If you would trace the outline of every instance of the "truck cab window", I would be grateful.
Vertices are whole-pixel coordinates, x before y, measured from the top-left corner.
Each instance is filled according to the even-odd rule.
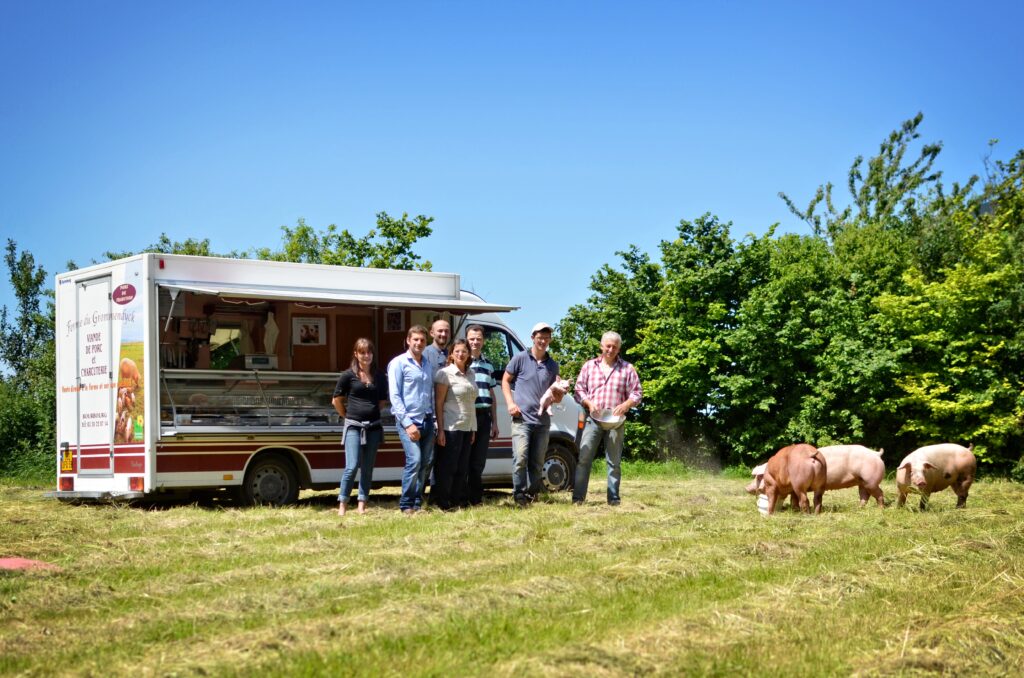
[[[505,368],[511,357],[524,350],[517,340],[505,331],[494,327],[484,326],[485,334],[485,340],[482,352],[494,366],[496,379],[500,380]]]

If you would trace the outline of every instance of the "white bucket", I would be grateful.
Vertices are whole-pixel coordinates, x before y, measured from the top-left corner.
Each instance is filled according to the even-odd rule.
[[[758,494],[757,501],[757,507],[759,512],[764,516],[768,516],[769,504],[769,500],[766,494]]]

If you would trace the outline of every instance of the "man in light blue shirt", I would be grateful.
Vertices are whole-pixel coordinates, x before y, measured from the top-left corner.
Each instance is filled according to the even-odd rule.
[[[422,325],[413,325],[407,333],[407,351],[391,360],[388,366],[389,395],[399,437],[405,453],[405,463],[399,507],[404,514],[412,514],[420,509],[422,505],[426,476],[431,466],[435,433],[433,398],[433,368],[424,358],[423,353],[427,340],[427,331]]]

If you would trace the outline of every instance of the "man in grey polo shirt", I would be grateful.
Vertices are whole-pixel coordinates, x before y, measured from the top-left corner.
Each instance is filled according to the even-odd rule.
[[[551,339],[552,327],[543,321],[533,327],[531,334],[533,344],[530,349],[514,356],[506,366],[502,381],[502,390],[512,421],[513,455],[514,464],[513,477],[513,493],[516,504],[521,507],[526,506],[542,488],[543,465],[548,445],[550,424],[550,415],[540,408],[541,398],[558,377],[559,366],[549,355],[547,349]]]

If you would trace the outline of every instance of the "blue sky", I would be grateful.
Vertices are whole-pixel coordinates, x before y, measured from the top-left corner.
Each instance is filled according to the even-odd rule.
[[[785,190],[802,206],[825,180],[843,187],[853,157],[875,153],[884,136],[921,110],[923,141],[945,143],[938,164],[948,182],[982,172],[989,139],[1000,138],[995,157],[1005,158],[1024,146],[1024,58],[1019,31],[1024,15],[1020,2],[718,2],[291,2],[65,2],[0,0],[0,234],[33,253],[52,277],[70,259],[85,265],[109,250],[142,249],[165,232],[174,239],[209,238],[216,251],[280,245],[280,228],[302,217],[317,228],[333,223],[362,235],[380,211],[431,215],[436,231],[416,249],[440,271],[461,272],[464,286],[492,301],[520,305],[509,321],[523,335],[536,320],[556,323],[570,305],[586,300],[590,275],[632,242],[655,255],[659,240],[673,238],[677,222],[711,212],[733,223],[733,234],[761,233],[778,221],[783,231],[806,231],[776,195]],[[9,284],[2,285],[0,304],[13,305]]]

